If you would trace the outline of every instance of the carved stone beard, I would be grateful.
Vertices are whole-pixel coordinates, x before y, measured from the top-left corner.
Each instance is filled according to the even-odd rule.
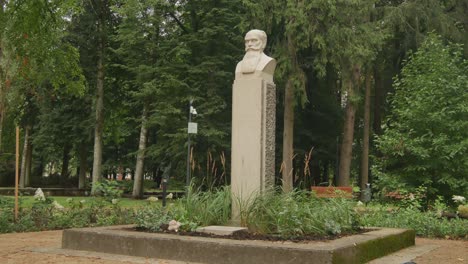
[[[251,73],[255,72],[256,69],[259,62],[261,58],[262,52],[261,50],[254,50],[250,49],[249,51],[248,49],[242,61],[242,73]]]

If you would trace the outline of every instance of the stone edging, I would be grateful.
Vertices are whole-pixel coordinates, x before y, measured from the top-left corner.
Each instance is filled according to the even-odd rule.
[[[258,264],[289,263],[299,264],[304,263],[362,263],[380,257],[415,244],[415,234],[413,230],[383,228],[364,233],[325,242],[309,242],[305,243],[260,241],[254,240],[237,240],[214,238],[183,236],[167,234],[147,233],[129,230],[130,226],[114,226],[110,227],[86,228],[64,230],[62,240],[62,248],[135,256],[214,264],[223,263],[243,264],[254,263]]]

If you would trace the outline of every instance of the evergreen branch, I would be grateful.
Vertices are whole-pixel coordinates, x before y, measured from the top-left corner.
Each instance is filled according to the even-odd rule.
[[[168,15],[174,19],[175,21],[183,31],[186,35],[187,34],[190,32],[187,29],[180,20],[176,17],[174,13],[167,13],[167,15]]]

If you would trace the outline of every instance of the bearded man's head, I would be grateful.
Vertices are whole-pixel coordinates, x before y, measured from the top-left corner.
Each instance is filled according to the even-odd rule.
[[[264,30],[253,29],[246,33],[244,38],[245,42],[245,51],[249,51],[251,50],[263,52],[266,46],[267,42],[267,36]]]
[[[267,41],[267,36],[265,32],[261,30],[254,29],[249,31],[245,36],[245,49],[246,53],[243,60],[242,67],[242,73],[249,73],[254,72],[259,62],[264,49],[265,49]]]

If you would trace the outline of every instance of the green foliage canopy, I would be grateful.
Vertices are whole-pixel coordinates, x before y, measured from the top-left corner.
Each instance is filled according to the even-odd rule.
[[[377,139],[377,147],[383,153],[383,157],[378,163],[378,174],[382,184],[397,184],[392,187],[400,187],[404,186],[413,187],[424,185],[428,188],[429,195],[442,194],[446,195],[457,194],[466,195],[468,190],[468,109],[467,105],[468,99],[468,62],[462,58],[462,51],[461,46],[452,44],[445,45],[440,37],[430,34],[417,52],[410,56],[403,69],[401,74],[395,81],[395,92],[391,100],[391,111],[384,134]]]

